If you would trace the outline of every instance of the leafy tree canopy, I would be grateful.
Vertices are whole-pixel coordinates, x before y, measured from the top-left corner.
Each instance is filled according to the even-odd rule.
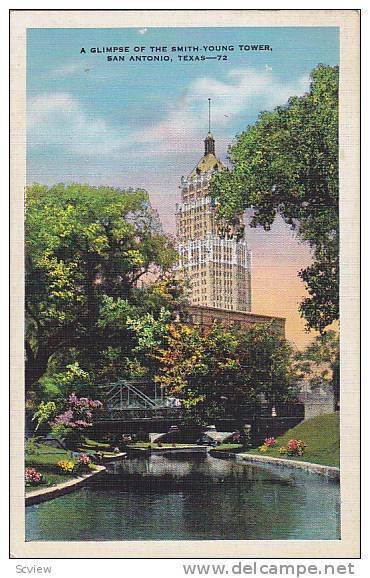
[[[338,189],[338,86],[339,72],[338,67],[320,65],[312,71],[310,90],[303,96],[290,98],[287,105],[278,107],[271,112],[262,112],[256,123],[238,136],[235,143],[229,148],[229,158],[232,164],[232,170],[217,174],[212,180],[212,194],[217,204],[219,219],[232,222],[236,215],[247,209],[252,209],[251,227],[261,226],[268,231],[278,214],[296,231],[299,238],[311,246],[313,254],[313,264],[299,273],[308,290],[308,297],[303,300],[300,306],[301,313],[306,319],[308,328],[323,329],[339,317],[339,265],[338,252],[339,238]]]
[[[203,334],[197,329],[181,324],[169,324],[165,347],[155,349],[153,354],[159,359],[159,370],[156,377],[158,383],[169,393],[181,399],[188,417],[200,421],[224,415],[237,415],[240,405],[258,401],[261,395],[271,400],[286,400],[294,398],[294,373],[292,369],[292,360],[291,349],[287,341],[273,331],[269,324],[256,325],[246,332],[234,327],[226,328],[222,325],[215,324],[207,334]]]
[[[333,391],[337,405],[340,399],[340,357],[339,336],[334,330],[328,330],[319,335],[301,352],[297,353],[295,357],[297,376],[302,379],[306,380],[313,390],[321,388]]]
[[[26,189],[26,387],[30,387],[43,377],[45,386],[55,394],[57,383],[75,388],[77,380],[89,382],[87,371],[104,380],[135,370],[139,372],[144,370],[130,352],[137,344],[135,330],[129,325],[150,314],[155,320],[163,308],[172,312],[181,297],[181,290],[172,277],[170,271],[176,260],[176,253],[171,240],[163,234],[157,215],[150,205],[147,193],[142,190],[125,190],[77,184],[48,187],[35,184]],[[67,365],[66,376],[60,373]]]

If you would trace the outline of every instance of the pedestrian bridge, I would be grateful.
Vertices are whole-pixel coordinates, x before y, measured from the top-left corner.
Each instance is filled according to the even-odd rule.
[[[97,428],[101,430],[108,429],[132,432],[138,429],[146,429],[150,431],[166,431],[172,425],[179,424],[183,421],[184,413],[180,400],[168,394],[155,383],[144,380],[119,380],[115,383],[98,387],[101,392],[99,397],[103,402],[103,408],[98,413],[95,420]],[[304,417],[304,404],[294,402],[260,403],[256,402],[238,406],[237,408],[226,408],[223,414],[212,419],[220,431],[232,431],[236,428],[240,428],[241,424],[251,424],[257,436],[261,430],[264,435],[279,435],[288,429],[298,424]],[[209,417],[204,416],[207,422]]]
[[[171,396],[165,395],[164,390],[155,383],[142,380],[120,380],[115,383],[99,387],[102,392],[101,397],[104,405],[97,418],[98,421],[136,421],[158,419],[160,420],[177,419],[181,418],[182,412],[181,404],[179,400]]]

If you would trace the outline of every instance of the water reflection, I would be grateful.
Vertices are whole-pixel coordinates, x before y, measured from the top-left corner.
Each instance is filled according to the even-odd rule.
[[[245,539],[339,539],[339,486],[314,475],[266,466],[260,467],[199,455],[192,457],[166,454],[132,459],[109,465],[107,476],[85,488],[52,501],[27,508],[27,540],[86,540]]]

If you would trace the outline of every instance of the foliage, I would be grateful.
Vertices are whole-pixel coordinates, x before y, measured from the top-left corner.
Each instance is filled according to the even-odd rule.
[[[36,421],[36,426],[35,431],[39,430],[40,425],[47,422],[55,415],[57,408],[56,404],[52,401],[48,402],[41,401],[36,411],[33,416],[32,421]]]
[[[340,359],[339,336],[335,331],[329,330],[319,335],[307,346],[305,350],[296,354],[296,368],[299,378],[306,380],[312,390],[322,388],[333,392],[337,403],[339,402],[340,394]]]
[[[278,107],[271,112],[262,112],[256,122],[239,135],[229,150],[229,157],[234,169],[215,175],[212,182],[212,193],[218,208],[219,220],[229,222],[247,208],[252,208],[251,227],[261,226],[268,231],[278,214],[294,229],[301,240],[308,243],[312,249],[314,261],[310,266],[298,273],[306,285],[309,295],[301,303],[300,310],[307,322],[307,326],[321,331],[339,317],[339,278],[338,143],[338,88],[339,68],[320,65],[312,71],[310,90],[303,96],[290,98],[287,105]]]
[[[39,445],[36,440],[35,438],[27,438],[25,442],[25,454],[32,454],[37,455],[39,452]]]
[[[41,386],[50,399],[72,390],[87,394],[92,383],[100,379],[106,381],[131,371],[136,334],[127,325],[127,318],[136,319],[150,312],[155,320],[162,306],[173,310],[179,289],[170,272],[176,258],[173,241],[163,234],[157,215],[150,206],[147,193],[142,190],[125,190],[77,184],[48,187],[35,184],[26,189],[26,385],[32,389],[43,378]]]
[[[211,419],[224,415],[237,415],[241,405],[258,401],[261,395],[270,398],[285,400],[294,396],[291,348],[284,338],[276,333],[269,324],[256,325],[246,332],[234,326],[230,328],[215,324],[208,333],[203,334],[195,328],[191,328],[183,324],[169,324],[165,347],[154,352],[159,362],[159,370],[156,377],[157,382],[170,394],[180,399],[187,418],[203,425]]]
[[[51,398],[61,400],[69,394],[73,392],[83,392],[92,387],[90,374],[79,366],[79,361],[74,362],[66,365],[62,371],[51,372],[40,379],[44,393]]]

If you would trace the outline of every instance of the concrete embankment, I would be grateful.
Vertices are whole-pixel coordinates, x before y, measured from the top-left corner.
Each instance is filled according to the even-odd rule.
[[[229,459],[233,458],[237,461],[259,464],[270,464],[279,467],[285,467],[304,470],[308,472],[318,474],[337,481],[340,481],[340,469],[336,467],[296,460],[287,459],[268,456],[256,455],[248,453],[239,453],[235,454],[231,453],[211,450],[210,454],[214,457],[225,458]]]
[[[206,454],[209,450],[208,446],[189,445],[187,446],[163,447],[156,447],[152,448],[144,447],[128,447],[126,452],[130,455],[142,455],[155,454],[178,453],[190,454],[199,453]]]

